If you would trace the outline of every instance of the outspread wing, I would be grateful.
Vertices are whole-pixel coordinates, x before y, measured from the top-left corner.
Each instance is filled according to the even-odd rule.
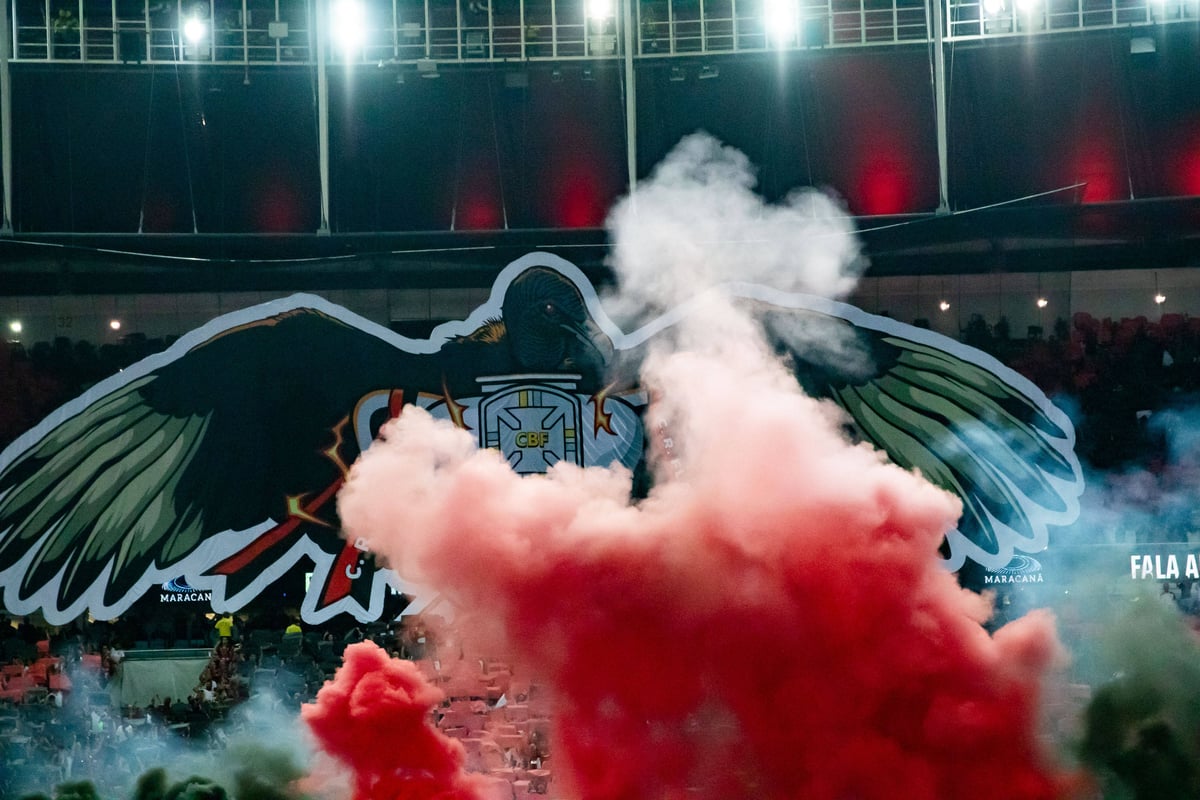
[[[1074,452],[1074,432],[1068,420],[1036,387],[989,356],[941,336],[840,306],[846,318],[824,317],[825,341],[841,341],[840,356],[815,363],[812,348],[799,346],[780,332],[791,329],[784,321],[796,314],[814,315],[810,311],[776,312],[769,317],[769,327],[778,341],[788,342],[799,380],[812,393],[829,397],[850,415],[857,435],[885,451],[898,466],[920,471],[928,480],[960,497],[964,507],[958,529],[947,534],[948,566],[957,570],[969,558],[989,569],[1003,569],[1018,551],[1030,553],[1046,548],[1049,526],[1070,524],[1078,514],[1078,499],[1082,489],[1081,470]]]
[[[63,408],[0,455],[0,583],[7,608],[43,607],[49,618],[70,618],[88,604],[110,610],[133,601],[135,585],[151,569],[171,577],[207,538],[222,532],[245,530],[286,513],[287,496],[321,488],[339,477],[339,464],[322,452],[335,442],[339,425],[363,394],[376,389],[438,386],[437,356],[408,354],[376,335],[313,308],[300,307],[213,333],[130,368],[135,377],[116,376]]]

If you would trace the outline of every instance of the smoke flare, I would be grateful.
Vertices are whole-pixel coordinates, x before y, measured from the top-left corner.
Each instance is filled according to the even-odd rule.
[[[720,359],[690,352],[659,356],[647,368],[648,383],[663,390],[647,421],[662,421],[681,439],[677,479],[663,478],[639,506],[629,503],[629,476],[621,469],[582,469],[561,463],[544,476],[519,478],[496,451],[477,451],[469,434],[408,408],[356,465],[338,506],[349,536],[361,536],[404,575],[441,589],[477,636],[520,657],[556,698],[556,744],[575,795],[595,800],[671,797],[938,798],[1049,798],[1059,796],[1067,780],[1043,762],[1033,733],[1041,678],[1059,655],[1049,615],[1033,614],[989,637],[980,625],[990,612],[987,600],[959,588],[933,557],[939,540],[960,512],[955,498],[884,461],[876,451],[844,442],[832,411],[802,394],[782,369],[752,347],[732,358],[727,346]]]
[[[432,708],[442,700],[442,692],[427,682],[411,662],[391,658],[370,640],[346,647],[343,665],[318,694],[316,703],[302,706],[302,716],[323,748],[353,769],[355,800],[480,800],[478,779],[462,770],[465,758],[461,744],[440,734],[430,719]]]

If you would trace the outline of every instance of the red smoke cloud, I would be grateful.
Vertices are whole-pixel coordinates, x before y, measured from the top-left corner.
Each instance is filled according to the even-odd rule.
[[[518,478],[495,450],[476,450],[473,436],[408,407],[355,467],[338,506],[348,537],[362,536],[403,575],[435,587],[457,608],[459,620],[550,688],[556,705],[553,757],[556,784],[585,800],[800,798],[807,800],[959,798],[1021,800],[1062,796],[1068,777],[1044,761],[1033,731],[1041,679],[1059,653],[1050,617],[1035,613],[989,637],[980,624],[989,615],[988,601],[961,589],[936,561],[936,548],[961,511],[956,499],[841,437],[835,412],[800,393],[792,377],[753,347],[727,344],[718,358],[685,352],[656,359],[643,377],[659,397],[647,416],[647,431],[668,430],[675,444],[648,500],[631,506],[627,472],[560,465],[545,476]]]
[[[478,779],[463,772],[465,756],[461,744],[439,733],[430,719],[431,711],[443,698],[442,692],[425,680],[413,663],[389,657],[380,647],[368,641],[346,647],[343,663],[334,678],[319,691],[316,703],[302,706],[302,715],[324,750],[352,767],[356,800],[479,800]]]

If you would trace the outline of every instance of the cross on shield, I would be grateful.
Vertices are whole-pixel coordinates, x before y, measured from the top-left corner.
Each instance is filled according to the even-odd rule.
[[[573,385],[560,379],[552,384],[532,384],[528,382],[529,376],[522,376],[522,383],[499,387],[485,386],[485,392],[490,392],[480,405],[480,446],[498,449],[502,452],[515,472],[522,474],[541,473],[563,459],[583,466],[584,461],[579,435],[582,414],[580,398],[569,391]]]

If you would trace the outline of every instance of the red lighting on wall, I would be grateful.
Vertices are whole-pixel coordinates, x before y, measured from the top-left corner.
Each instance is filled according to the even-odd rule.
[[[546,96],[549,123],[537,133],[537,145],[543,155],[532,164],[530,180],[537,188],[531,214],[539,223],[558,228],[585,228],[602,226],[612,203],[625,192],[624,127],[616,122],[621,115],[610,103],[619,96],[614,92],[599,95],[594,85],[564,81]],[[601,108],[617,114],[605,118]]]
[[[913,101],[929,91],[927,71],[923,77],[919,63],[913,59],[911,67],[899,68],[895,62],[877,55],[858,59],[832,59],[814,65],[812,80],[821,90],[820,111],[813,141],[816,157],[825,162],[815,182],[828,184],[843,195],[852,214],[883,215],[930,210],[937,205],[937,165],[931,116],[922,102]]]
[[[594,174],[576,172],[565,178],[556,198],[557,224],[569,228],[596,227],[602,225],[607,212],[597,187]]]
[[[1116,165],[1103,154],[1098,152],[1085,152],[1078,157],[1076,169],[1076,180],[1087,184],[1082,188],[1082,201],[1086,203],[1103,202],[1122,199],[1120,182],[1116,173]]]
[[[1200,195],[1200,143],[1188,153],[1185,159],[1184,168],[1179,172],[1181,184],[1182,194],[1189,195]]]
[[[297,232],[304,230],[303,215],[301,211],[302,205],[294,187],[274,176],[259,192],[256,200],[255,227],[257,231],[270,233]]]
[[[501,209],[484,193],[479,193],[461,199],[457,207],[455,222],[455,227],[462,230],[495,230],[503,227],[503,220]]]
[[[901,213],[913,210],[915,193],[911,176],[900,160],[885,154],[870,159],[862,169],[857,190],[857,199],[862,213],[869,215],[884,215]]]
[[[1080,199],[1086,203],[1114,201],[1129,198],[1129,179],[1119,143],[1121,134],[1106,107],[1098,100],[1093,99],[1079,121],[1078,142],[1072,162],[1072,175],[1068,176],[1072,182],[1085,182]]]
[[[1166,190],[1169,194],[1177,196],[1193,196],[1200,195],[1200,134],[1198,129],[1197,134],[1189,135],[1180,144],[1175,154],[1175,158],[1171,159],[1174,163],[1168,165]],[[1200,121],[1195,127],[1200,128]]]

